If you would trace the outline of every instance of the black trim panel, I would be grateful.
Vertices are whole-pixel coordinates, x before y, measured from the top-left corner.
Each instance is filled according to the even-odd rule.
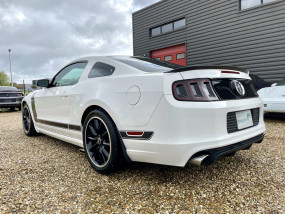
[[[76,125],[70,125],[62,123],[61,123],[50,121],[39,119],[38,118],[38,122],[44,124],[57,127],[71,130],[76,131],[77,131],[81,132],[81,127]]]
[[[36,109],[35,106],[35,101],[34,94],[31,98],[31,104],[32,110],[34,117],[35,121],[38,122]]]
[[[80,131],[81,133],[81,126],[73,125],[69,125],[69,129],[75,131]]]
[[[66,124],[55,122],[44,120],[40,119],[39,121],[38,119],[38,122],[44,124],[57,127],[62,128],[68,129],[68,124]]]
[[[245,150],[249,149],[252,145],[254,143],[261,143],[263,140],[265,135],[263,133],[256,136],[237,143],[222,147],[205,150],[197,153],[190,158],[191,159],[198,156],[205,154],[209,155],[208,160],[207,158],[203,165],[208,165],[212,164],[220,157],[225,156],[228,154],[241,150]]]
[[[150,140],[154,133],[152,132],[144,132],[142,136],[128,136],[126,132],[128,131],[120,131],[121,137],[124,139],[131,139],[146,140]]]

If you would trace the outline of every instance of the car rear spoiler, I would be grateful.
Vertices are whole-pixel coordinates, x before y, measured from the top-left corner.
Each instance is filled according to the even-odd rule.
[[[228,70],[240,71],[241,72],[248,73],[249,71],[248,69],[240,68],[241,67],[227,66],[192,66],[188,67],[185,67],[177,69],[175,69],[164,73],[170,73],[181,72],[194,70],[211,69]]]

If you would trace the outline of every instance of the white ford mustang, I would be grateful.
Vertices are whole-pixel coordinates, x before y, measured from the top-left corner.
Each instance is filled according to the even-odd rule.
[[[23,127],[26,134],[30,136],[42,133],[85,148],[84,149],[87,157],[92,167],[100,173],[109,173],[124,162],[120,160],[145,162],[177,166],[184,166],[188,161],[198,165],[212,164],[219,156],[234,155],[236,151],[250,148],[252,144],[262,142],[265,130],[263,119],[263,104],[253,87],[251,80],[244,70],[232,67],[205,66],[201,67],[183,67],[152,59],[140,57],[114,56],[112,57],[91,57],[79,59],[72,62],[59,71],[51,81],[47,79],[39,80],[37,85],[44,88],[28,95],[22,102]]]

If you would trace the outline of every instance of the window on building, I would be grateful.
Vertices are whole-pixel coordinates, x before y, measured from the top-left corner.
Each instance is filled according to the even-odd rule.
[[[277,0],[263,0],[263,4],[264,4],[276,1]]]
[[[101,62],[96,62],[92,68],[88,75],[88,78],[93,78],[97,77],[108,76],[112,75],[115,69],[116,68],[112,66]]]
[[[177,55],[176,53],[176,58],[177,60],[182,59],[186,58],[185,57],[185,53],[178,53]]]
[[[184,27],[186,25],[186,21],[185,18],[174,22],[174,30]]]
[[[261,4],[261,0],[241,0],[241,10],[242,10],[252,7],[257,6]]]
[[[154,59],[158,60],[162,60],[161,59],[160,57],[158,57]]]
[[[161,34],[161,27],[158,27],[151,29],[151,36],[156,36]]]
[[[173,31],[173,23],[168,23],[170,24],[163,25],[162,28],[162,33],[166,33],[172,31]]]
[[[186,27],[186,22],[185,18],[177,20],[176,20],[172,22],[159,26],[150,29],[150,35],[151,37],[154,36],[160,35],[166,33],[171,32],[178,29],[183,28],[185,25]]]
[[[257,6],[272,2],[273,2],[278,0],[240,0],[240,10],[242,10]]]
[[[172,55],[169,55],[164,57],[164,61],[172,61]]]

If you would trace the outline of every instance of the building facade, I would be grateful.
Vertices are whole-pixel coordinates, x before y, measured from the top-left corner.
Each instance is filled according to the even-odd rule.
[[[285,0],[162,0],[143,9],[133,13],[133,33],[134,55],[146,56],[179,64],[188,66],[199,65],[228,65],[237,66],[249,69],[251,73],[259,76],[270,82],[276,82],[285,77]]]

